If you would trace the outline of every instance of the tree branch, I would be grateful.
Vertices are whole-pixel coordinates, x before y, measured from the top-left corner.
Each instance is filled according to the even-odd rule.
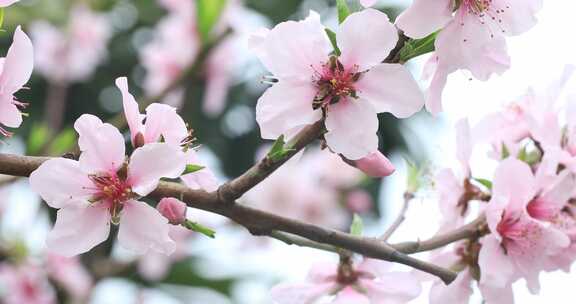
[[[488,227],[487,227],[485,215],[481,215],[480,217],[469,223],[455,230],[436,236],[424,241],[406,242],[391,245],[392,247],[401,252],[409,254],[414,253],[433,250],[464,239],[478,238],[489,233]]]
[[[218,194],[221,200],[225,202],[233,202],[266,178],[283,164],[305,147],[321,136],[324,128],[324,121],[319,121],[306,127],[289,141],[286,146],[293,150],[285,154],[283,158],[273,161],[267,156],[240,176],[227,183],[223,184],[218,190]]]
[[[381,237],[381,241],[387,242],[389,239],[405,220],[405,216],[408,209],[408,207],[410,200],[414,198],[414,195],[410,193],[406,192],[404,195],[403,200],[403,204],[402,208],[397,217],[394,221]]]
[[[277,231],[288,233],[316,242],[330,245],[348,250],[369,257],[404,264],[437,276],[448,284],[455,279],[456,273],[447,269],[410,257],[377,239],[354,236],[349,234],[276,215],[238,204],[232,204],[228,201],[223,201],[217,191],[210,193],[200,190],[192,190],[181,184],[170,182],[161,182],[156,189],[149,196],[156,199],[167,197],[173,197],[181,199],[189,206],[225,216],[243,226],[255,235],[270,235]],[[28,176],[45,161],[49,159],[45,157],[35,157],[0,154],[0,174],[5,174],[17,176]]]

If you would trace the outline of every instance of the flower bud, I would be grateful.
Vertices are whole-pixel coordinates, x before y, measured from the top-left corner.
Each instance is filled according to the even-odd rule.
[[[358,213],[365,213],[369,211],[373,205],[373,201],[372,198],[368,192],[364,190],[355,190],[347,194],[346,201],[346,205],[351,212]]]
[[[177,199],[173,198],[163,198],[159,203],[156,208],[164,217],[168,219],[169,223],[176,225],[182,224],[186,219],[186,215],[187,207],[185,203]]]
[[[395,170],[395,168],[388,158],[378,151],[376,151],[359,160],[353,161],[354,166],[362,171],[369,176],[374,177],[383,177],[391,175]]]

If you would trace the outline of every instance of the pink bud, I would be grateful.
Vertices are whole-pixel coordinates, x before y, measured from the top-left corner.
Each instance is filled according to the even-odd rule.
[[[362,171],[369,176],[374,177],[383,177],[391,175],[395,170],[393,165],[388,158],[378,151],[372,153],[361,159],[357,160],[353,162],[354,166]]]
[[[354,190],[347,195],[346,200],[346,205],[352,212],[357,213],[364,213],[370,210],[373,204],[372,198],[368,192],[363,190]]]
[[[184,223],[186,216],[187,207],[185,203],[177,199],[173,198],[163,198],[159,203],[156,208],[164,217],[168,219],[169,223],[177,225]]]

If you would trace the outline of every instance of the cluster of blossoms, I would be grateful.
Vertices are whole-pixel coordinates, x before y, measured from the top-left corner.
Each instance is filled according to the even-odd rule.
[[[94,283],[93,278],[77,257],[70,258],[48,254],[45,260],[41,262],[34,260],[26,260],[20,261],[16,264],[6,263],[0,263],[0,297],[4,303],[11,304],[31,303],[44,304],[53,304],[57,303],[55,285],[62,290],[66,291],[74,301],[83,302],[87,300]]]
[[[523,33],[535,24],[535,13],[541,8],[541,0],[514,1],[510,0],[418,0],[392,24],[385,13],[369,8],[348,15],[333,33],[333,42],[314,11],[305,20],[284,22],[254,34],[249,42],[256,55],[271,73],[272,84],[257,102],[256,117],[263,139],[290,137],[319,121],[325,129],[321,135],[324,151],[313,150],[298,156],[242,197],[249,203],[260,208],[310,223],[339,228],[348,223],[350,211],[361,213],[373,205],[368,194],[354,189],[366,175],[379,178],[394,173],[394,166],[378,149],[378,114],[388,112],[400,119],[410,117],[425,105],[432,114],[441,111],[441,93],[450,73],[464,68],[483,81],[509,67],[505,37]],[[449,285],[434,281],[429,303],[467,303],[475,281],[487,304],[514,303],[511,284],[523,278],[532,293],[538,293],[540,272],[569,269],[576,256],[576,102],[569,86],[574,69],[568,68],[562,78],[544,94],[533,89],[502,111],[492,114],[472,128],[465,119],[457,124],[459,169],[440,169],[434,181],[443,218],[439,234],[453,230],[476,216],[479,220],[478,235],[434,252],[432,261],[459,273],[456,281]],[[179,226],[187,222],[187,205],[175,198],[161,198],[155,209],[142,199],[155,191],[162,179],[178,179],[190,188],[216,192],[219,186],[211,170],[201,167],[192,132],[172,105],[151,103],[143,115],[129,90],[127,77],[117,79],[129,132],[130,149],[121,131],[93,115],[84,114],[74,122],[80,153],[78,160],[62,157],[49,159],[30,175],[30,186],[51,207],[58,209],[56,222],[46,241],[49,252],[68,257],[84,253],[108,239],[112,225],[119,225],[118,241],[121,246],[138,254],[152,253],[151,260],[140,260],[140,272],[151,279],[164,276],[169,264],[179,256],[178,242],[187,238],[190,232]],[[328,301],[332,303],[405,303],[421,295],[420,281],[414,273],[392,272],[388,263],[365,258],[357,259],[342,253],[338,264],[314,266],[304,284],[282,284],[272,288],[272,297],[277,303],[295,304]],[[35,41],[44,53],[36,53],[38,70],[59,83],[86,79],[102,58],[110,33],[102,19],[82,7],[76,8],[68,36],[46,25],[34,25]],[[160,23],[153,39],[140,54],[148,74],[144,84],[149,95],[161,94],[195,62],[203,44],[196,20],[196,7],[192,1],[163,0],[168,14]],[[82,276],[76,260],[63,260],[55,256],[51,262],[57,266],[46,274],[25,269],[32,265],[0,265],[0,275],[8,286],[24,286],[5,301],[54,303],[55,293],[47,283],[47,275],[79,290],[69,292],[82,298],[92,282],[87,278],[85,287],[78,287],[75,276]],[[0,72],[0,135],[11,135],[2,127],[17,128],[22,122],[21,103],[14,96],[31,77],[33,61],[32,43],[18,26]],[[398,28],[411,38],[422,38],[436,32],[435,52],[427,68],[433,74],[428,93],[424,95],[406,67],[387,59],[399,42]],[[205,110],[213,114],[221,111],[230,72],[227,60],[234,44],[224,40],[207,60],[207,86]],[[490,158],[497,165],[491,181],[475,178],[470,163],[471,154],[480,144],[488,144]],[[238,5],[232,0],[224,13],[233,15]],[[225,26],[219,24],[211,35],[223,34]],[[200,170],[186,172],[187,165],[196,165]],[[155,254],[169,255],[176,252],[172,259],[164,259]],[[0,0],[0,8],[14,3]],[[365,8],[375,1],[361,1]],[[183,93],[177,89],[169,100]],[[65,63],[67,70],[57,69]]]
[[[560,270],[568,271],[576,258],[576,222],[574,201],[576,182],[573,169],[572,124],[575,101],[569,85],[573,70],[570,66],[559,81],[543,92],[532,89],[501,111],[489,115],[471,129],[466,121],[458,122],[458,158],[461,164],[458,175],[450,169],[440,170],[435,179],[443,219],[440,233],[460,225],[468,218],[480,215],[485,216],[486,224],[480,238],[464,241],[434,254],[433,260],[439,264],[460,271],[457,281],[448,286],[436,281],[430,295],[430,303],[467,303],[472,292],[471,283],[476,280],[486,303],[514,303],[512,284],[519,279],[524,279],[530,292],[538,294],[540,272]],[[492,181],[480,183],[480,179],[474,178],[469,163],[471,153],[487,143],[489,148],[487,163],[496,161],[496,167]],[[469,206],[472,202],[479,203],[479,208]]]
[[[105,58],[107,54],[107,44],[112,34],[109,22],[105,16],[93,12],[87,7],[83,5],[78,5],[71,9],[69,22],[65,29],[60,29],[45,21],[38,21],[32,24],[30,29],[33,42],[36,48],[35,59],[36,71],[54,83],[63,84],[87,80],[93,73],[97,67]]]
[[[139,253],[145,253],[150,249],[168,254],[174,252],[175,246],[169,235],[168,220],[152,207],[137,199],[151,193],[157,186],[161,178],[180,178],[192,188],[215,189],[213,175],[205,169],[182,176],[187,164],[197,164],[196,152],[190,147],[191,136],[184,122],[178,115],[175,108],[162,104],[150,104],[145,115],[140,114],[137,103],[128,91],[127,78],[120,78],[115,82],[123,95],[124,106],[134,150],[127,159],[124,138],[118,129],[92,115],[84,114],[76,122],[74,126],[79,135],[78,143],[81,153],[78,161],[64,158],[56,158],[43,163],[30,177],[31,186],[51,207],[59,209],[56,223],[47,240],[47,246],[53,252],[70,257],[85,252],[107,239],[110,231],[110,223],[120,224],[118,238],[121,246]]]
[[[144,86],[147,94],[153,96],[158,95],[185,74],[193,65],[197,58],[205,40],[197,25],[197,16],[196,5],[195,1],[177,0],[160,0],[159,4],[169,12],[157,25],[151,41],[142,48],[140,54],[142,64],[146,71]],[[203,104],[203,111],[208,115],[214,116],[220,114],[225,106],[227,94],[234,68],[239,64],[239,49],[238,42],[244,29],[239,20],[245,14],[245,10],[239,1],[228,1],[219,22],[211,33],[209,37],[219,37],[229,26],[234,32],[223,39],[210,54],[206,60],[205,78],[206,82]],[[181,105],[184,91],[181,87],[167,95],[163,102],[176,106]]]

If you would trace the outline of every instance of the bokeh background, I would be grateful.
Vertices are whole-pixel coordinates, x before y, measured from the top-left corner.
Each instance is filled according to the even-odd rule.
[[[355,207],[349,204],[350,194],[354,189],[369,194],[369,206],[360,210],[366,226],[366,234],[378,235],[401,206],[407,173],[406,159],[418,164],[426,173],[454,162],[453,122],[467,115],[473,122],[523,93],[528,86],[546,83],[558,75],[566,63],[575,62],[576,46],[571,38],[576,22],[571,15],[576,6],[568,1],[547,1],[536,28],[524,35],[510,39],[510,50],[514,65],[509,72],[486,83],[474,81],[464,72],[452,75],[445,93],[445,113],[435,119],[425,112],[407,120],[400,121],[387,114],[380,114],[380,150],[391,157],[398,170],[392,177],[380,180],[357,177],[343,188],[339,186],[334,204],[325,208],[341,208],[345,213],[344,219],[334,225],[346,230]],[[29,116],[13,138],[0,145],[0,151],[32,155],[47,154],[60,155],[73,148],[75,136],[71,128],[74,121],[83,113],[95,114],[104,120],[116,117],[122,110],[121,95],[114,85],[114,79],[121,76],[129,77],[131,92],[140,100],[154,96],[146,82],[151,70],[143,63],[142,52],[158,35],[158,27],[172,12],[158,0],[23,0],[5,11],[4,32],[0,33],[0,53],[5,54],[15,27],[21,24],[28,34],[38,21],[48,22],[59,29],[68,28],[76,5],[83,4],[102,16],[110,31],[110,39],[105,45],[105,54],[85,80],[63,81],[36,71],[28,85],[30,89],[17,93],[20,99],[29,103]],[[335,259],[334,255],[250,236],[247,231],[217,216],[191,211],[190,215],[218,231],[214,240],[198,236],[186,237],[182,249],[185,254],[171,265],[166,273],[152,279],[146,276],[138,264],[141,259],[115,246],[113,237],[80,259],[89,270],[104,273],[93,277],[94,287],[87,301],[94,303],[271,303],[267,295],[269,288],[282,280],[302,280],[312,262],[327,259]],[[220,182],[237,176],[252,165],[263,147],[270,143],[260,139],[254,113],[256,100],[269,85],[262,81],[267,72],[248,49],[248,34],[260,27],[270,27],[282,21],[303,19],[311,9],[319,12],[328,27],[335,28],[338,21],[333,0],[246,0],[235,2],[236,14],[222,14],[209,35],[213,40],[222,32],[218,27],[233,27],[234,47],[216,60],[218,64],[214,67],[205,60],[198,60],[199,69],[184,77],[176,103],[182,116],[196,132],[203,161],[217,173]],[[12,263],[14,259],[31,260],[43,267],[44,239],[56,214],[29,190],[26,181],[22,180],[3,188],[1,195],[1,249],[10,253],[2,257],[4,262]],[[435,231],[438,217],[430,182],[424,177],[422,190],[410,208],[407,222],[392,240],[409,240],[428,237]],[[522,283],[516,285],[519,303],[569,302],[570,286],[576,284],[576,277],[566,274],[555,273],[543,275],[541,296],[528,295]],[[226,83],[218,89],[227,91],[223,109],[216,113],[207,112],[204,105],[209,85],[215,70],[227,75]],[[388,13],[392,21],[410,0],[381,0],[376,7]],[[332,178],[340,173],[321,166],[313,172],[321,180]],[[418,79],[427,55],[407,64]],[[70,300],[65,291],[52,281],[60,302],[65,303]],[[320,162],[314,155],[300,165],[313,167]],[[478,172],[490,172],[480,159],[476,164]],[[61,119],[54,119],[54,109],[60,107]],[[285,175],[298,175],[298,165]],[[427,303],[425,294],[414,303]],[[87,22],[81,26],[89,30],[93,25]],[[299,191],[295,183],[290,191]],[[189,48],[202,48],[191,44]],[[67,69],[65,62],[60,68]]]

